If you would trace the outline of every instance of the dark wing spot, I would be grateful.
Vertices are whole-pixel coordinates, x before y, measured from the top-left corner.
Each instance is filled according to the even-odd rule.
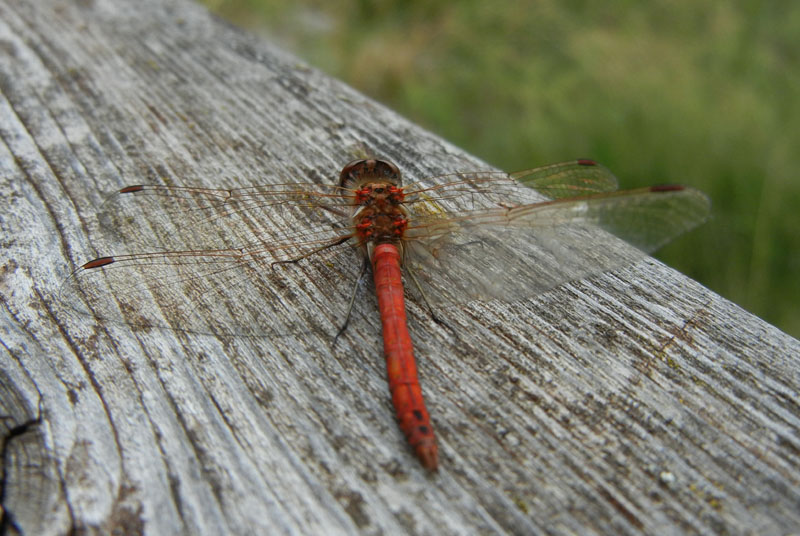
[[[114,262],[114,257],[102,257],[93,260],[86,263],[81,267],[84,269],[90,269],[105,266]]]
[[[677,191],[681,191],[685,189],[685,187],[681,185],[658,185],[650,187],[650,192],[662,192]]]
[[[118,192],[122,194],[126,193],[130,193],[140,191],[144,188],[143,187],[142,185],[135,185],[134,186],[130,186],[123,188]]]

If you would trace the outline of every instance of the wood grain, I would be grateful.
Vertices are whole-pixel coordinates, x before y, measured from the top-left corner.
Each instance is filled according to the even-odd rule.
[[[3,421],[2,524],[7,533],[60,534],[72,531],[166,534],[612,534],[787,534],[800,527],[799,417],[800,343],[652,258],[560,287],[530,300],[474,302],[445,312],[457,335],[433,323],[424,309],[411,302],[409,313],[422,384],[440,443],[440,472],[430,476],[416,461],[394,421],[385,380],[377,314],[363,317],[334,346],[326,333],[313,332],[279,338],[224,337],[104,323],[71,314],[58,302],[59,284],[81,263],[114,251],[114,230],[102,229],[98,214],[107,194],[128,184],[159,183],[222,187],[300,180],[327,183],[361,146],[394,161],[410,178],[487,165],[269,44],[212,18],[199,7],[183,0],[0,2],[0,137],[1,253],[0,387]],[[288,307],[307,317],[327,316],[324,294],[301,285],[306,273],[290,276],[298,291]]]

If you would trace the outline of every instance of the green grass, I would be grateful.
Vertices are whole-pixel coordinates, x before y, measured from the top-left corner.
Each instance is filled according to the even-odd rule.
[[[265,28],[270,37],[312,63],[502,169],[513,170],[579,157],[594,158],[614,170],[624,187],[678,182],[704,189],[714,200],[714,220],[660,251],[661,259],[795,336],[800,336],[800,182],[793,159],[800,148],[800,4],[795,1],[711,3],[693,0],[589,2],[574,0],[546,0],[520,3],[467,0],[460,2],[400,0],[367,1],[205,0],[223,16],[252,29]]]

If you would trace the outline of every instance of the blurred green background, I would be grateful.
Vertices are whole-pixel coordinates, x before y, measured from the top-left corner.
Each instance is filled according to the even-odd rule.
[[[701,188],[714,202],[714,219],[659,252],[661,259],[796,337],[800,335],[800,180],[794,160],[800,149],[800,1],[699,2],[695,0],[620,1],[544,0],[536,2],[511,2],[415,0],[204,0],[212,10],[236,24],[257,31],[315,65],[500,168],[510,171],[581,157],[598,160],[616,173],[623,188],[662,183],[683,183]]]

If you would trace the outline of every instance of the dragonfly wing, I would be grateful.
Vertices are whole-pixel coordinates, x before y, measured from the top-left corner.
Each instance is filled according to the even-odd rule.
[[[533,238],[530,230],[518,227],[491,227],[477,228],[468,233],[454,233],[438,244],[409,243],[408,267],[420,281],[427,296],[434,301],[448,303],[462,303],[475,299],[481,300],[498,299],[512,301],[532,297],[568,281],[575,280],[606,270],[631,263],[645,254],[641,251],[621,243],[613,236],[591,227],[570,226],[562,229],[551,227],[539,229]]]
[[[564,199],[513,208],[507,212],[508,225],[536,229],[544,227],[576,225],[582,226],[591,225],[604,229],[645,252],[655,251],[676,237],[705,221],[710,216],[710,199],[697,189],[674,185],[641,188],[595,195],[572,199]]]
[[[200,249],[223,249],[256,243],[266,239],[264,229],[287,229],[306,229],[306,234],[313,234],[319,230],[347,226],[350,199],[342,196],[343,190],[339,187],[299,184],[285,184],[260,187],[232,189],[217,189],[153,185],[127,187],[112,195],[104,204],[99,217],[104,229],[110,233],[113,241],[123,243],[133,251]]]
[[[477,210],[460,217],[429,219],[423,224],[410,230],[411,240],[408,247],[408,265],[434,298],[457,303],[472,299],[498,298],[512,300],[530,297],[563,283],[628,264],[702,222],[708,217],[710,206],[708,198],[699,191],[680,187],[656,187],[537,203],[505,209]],[[636,247],[627,247],[617,239],[621,238]]]
[[[308,332],[320,329],[329,334],[335,333],[346,313],[353,281],[357,278],[360,265],[359,251],[346,242],[327,249],[297,263],[272,265],[273,261],[286,256],[284,251],[224,250],[200,253],[192,251],[127,255],[101,258],[86,264],[73,273],[61,286],[60,301],[72,311],[96,317],[104,321],[143,328],[158,327],[202,333],[248,336],[279,336]],[[297,304],[310,304],[319,303],[316,313]]]
[[[495,171],[463,172],[439,176],[434,179],[447,181],[426,187],[420,183],[407,187],[406,207],[422,216],[443,211],[444,206],[452,202],[462,210],[472,210],[477,207],[491,205],[531,204],[542,200],[542,196],[551,199],[558,199],[612,192],[617,189],[617,179],[607,168],[590,160],[576,160],[517,172],[511,174]]]
[[[549,165],[529,170],[521,171],[510,174],[510,177],[526,187],[534,189],[551,199],[556,199],[587,195],[595,193],[610,192],[617,190],[618,184],[616,177],[605,167],[591,160],[584,159]]]

